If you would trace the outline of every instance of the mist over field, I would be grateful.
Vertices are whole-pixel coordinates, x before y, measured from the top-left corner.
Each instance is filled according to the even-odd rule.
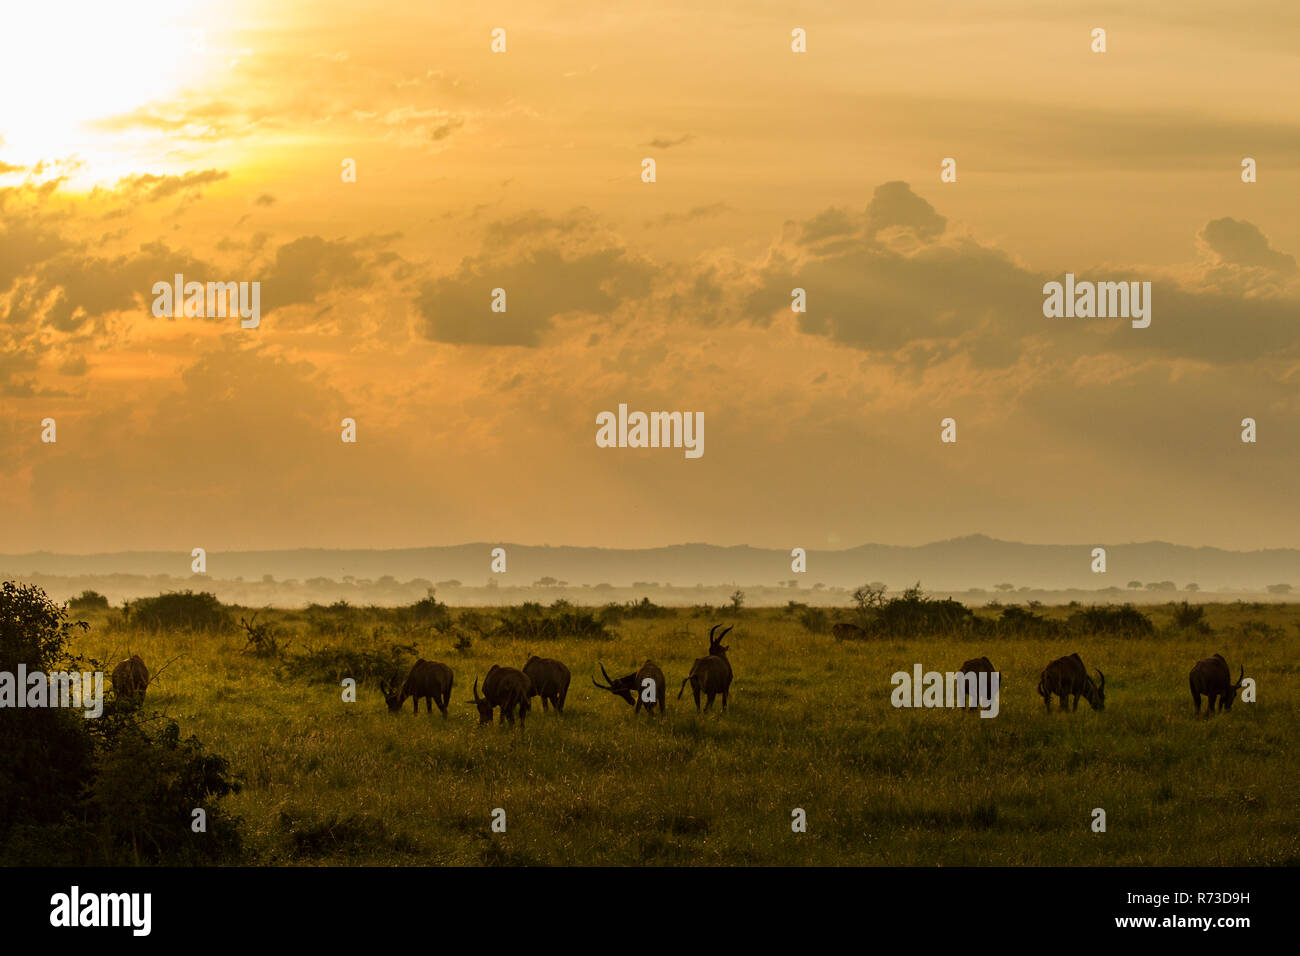
[[[846,602],[846,593],[865,583],[879,583],[896,592],[920,583],[929,594],[954,596],[976,605],[1015,596],[1050,603],[1074,600],[1161,603],[1175,593],[1201,601],[1244,599],[1274,601],[1300,598],[1300,549],[1241,552],[1152,542],[1106,546],[1107,572],[1090,571],[1092,545],[1056,546],[1024,544],[975,535],[916,547],[870,545],[838,550],[807,550],[806,571],[795,573],[790,550],[688,544],[656,549],[593,548],[486,543],[410,549],[309,549],[207,553],[207,574],[190,574],[191,558],[187,552],[134,552],[82,555],[41,552],[0,556],[0,573],[39,584],[53,595],[66,598],[91,588],[118,602],[167,590],[208,590],[230,603],[296,606],[340,600],[385,606],[414,602],[434,587],[445,600],[469,606],[564,600],[588,604],[629,601],[652,593],[656,602],[669,605],[723,602],[739,587],[751,606],[778,605],[794,599],[824,606]],[[506,571],[492,571],[492,551],[499,547],[506,551]]]

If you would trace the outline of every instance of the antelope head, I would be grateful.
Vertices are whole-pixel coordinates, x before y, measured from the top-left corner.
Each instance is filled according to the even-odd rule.
[[[618,679],[614,679],[609,676],[602,663],[600,667],[607,683],[603,686],[593,678],[593,684],[597,687],[608,691],[621,698],[629,705],[634,705],[634,699],[632,691],[635,684],[635,674],[627,675]]]
[[[493,705],[486,698],[480,697],[478,690],[478,681],[475,677],[473,688],[473,699],[469,703],[477,707],[480,718],[480,724],[488,724],[492,723]]]

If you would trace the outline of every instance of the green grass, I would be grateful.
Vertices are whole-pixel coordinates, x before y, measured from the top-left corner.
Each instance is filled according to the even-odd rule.
[[[1093,637],[1062,641],[929,639],[843,643],[810,634],[778,608],[745,610],[728,640],[735,676],[730,713],[697,716],[689,693],[675,698],[692,660],[704,652],[710,619],[690,614],[619,623],[616,641],[553,641],[542,645],[478,639],[465,655],[450,649],[450,638],[414,639],[422,656],[447,662],[455,672],[451,718],[388,714],[377,688],[360,686],[357,704],[343,704],[340,686],[277,678],[275,662],[240,654],[243,637],[110,630],[97,612],[78,649],[107,661],[140,652],[152,668],[181,654],[150,690],[149,702],[231,761],[247,787],[227,805],[245,820],[248,864],[595,864],[1236,865],[1300,863],[1295,746],[1300,605],[1216,605],[1206,608],[1213,634],[1171,634],[1167,608],[1154,611],[1159,636],[1137,641]],[[525,731],[480,726],[468,699],[471,682],[494,662],[520,667],[531,652],[562,659],[574,672],[565,715],[544,714],[537,699]],[[944,672],[986,653],[1003,675],[1001,714],[992,720],[949,710],[896,710],[889,704],[891,673],[920,664]],[[1107,710],[1046,714],[1034,687],[1045,662],[1074,651],[1107,675]],[[1186,674],[1194,662],[1219,651],[1257,681],[1259,700],[1208,721],[1193,719]],[[599,659],[617,676],[649,657],[663,666],[671,689],[666,722],[646,717],[589,682]],[[278,611],[295,644],[326,642],[301,633],[301,615]],[[791,810],[807,811],[808,833],[791,833]],[[507,833],[490,832],[492,810],[506,810]],[[1106,810],[1107,833],[1089,829],[1095,807]],[[1064,619],[1065,607],[1040,611]],[[1274,629],[1244,628],[1251,619]]]

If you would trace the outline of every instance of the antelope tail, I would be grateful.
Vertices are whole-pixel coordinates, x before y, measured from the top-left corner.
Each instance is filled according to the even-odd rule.
[[[690,681],[691,677],[689,676],[683,680],[681,687],[679,691],[678,699],[681,700],[686,684]]]

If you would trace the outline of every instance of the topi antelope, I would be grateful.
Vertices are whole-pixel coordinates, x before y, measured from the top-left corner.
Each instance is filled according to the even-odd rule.
[[[832,635],[837,640],[860,640],[866,638],[866,631],[861,627],[852,623],[842,622],[837,622],[832,627]]]
[[[557,713],[562,714],[571,678],[570,670],[561,661],[531,656],[523,668],[523,673],[528,676],[532,684],[530,696],[540,696],[543,701],[544,711],[553,705]]]
[[[1066,709],[1067,697],[1073,696],[1072,710],[1077,710],[1079,696],[1084,696],[1095,711],[1103,710],[1105,699],[1104,690],[1105,678],[1101,671],[1097,671],[1099,682],[1094,682],[1087,672],[1080,656],[1076,653],[1066,657],[1060,658],[1049,663],[1042,673],[1038,687],[1039,694],[1043,697],[1047,711],[1051,712],[1051,696],[1059,696],[1062,711]]]
[[[477,707],[481,725],[491,723],[494,708],[500,707],[500,720],[513,726],[515,709],[518,711],[522,731],[529,710],[532,685],[528,676],[518,669],[493,665],[483,681],[483,693],[480,698],[477,677],[474,683],[474,699],[469,702]]]
[[[979,674],[983,673],[991,675],[997,672],[987,657],[981,657],[964,662],[956,673],[976,675],[976,681]],[[966,698],[969,702],[967,706],[968,710],[974,709],[978,706],[976,694],[968,694]]]
[[[1190,671],[1189,682],[1196,714],[1200,714],[1201,698],[1203,694],[1208,697],[1205,717],[1209,718],[1216,708],[1216,700],[1219,710],[1230,710],[1237,693],[1244,680],[1244,666],[1239,665],[1240,669],[1239,677],[1236,683],[1232,683],[1229,668],[1223,655],[1216,654],[1211,657],[1197,662]]]
[[[733,674],[731,666],[726,656],[727,647],[722,644],[722,640],[735,625],[729,626],[715,638],[713,633],[722,625],[716,624],[710,631],[709,655],[695,660],[687,677],[683,681],[679,694],[680,700],[688,682],[691,684],[697,710],[700,711],[700,697],[702,692],[708,697],[703,710],[707,711],[718,694],[722,695],[722,710],[726,711]]]
[[[419,659],[413,666],[403,684],[398,689],[384,679],[380,681],[380,689],[384,696],[390,712],[397,713],[408,697],[413,698],[414,713],[418,714],[419,704],[422,697],[431,716],[435,702],[445,720],[453,682],[453,671],[443,663]]]
[[[129,659],[123,660],[114,668],[111,677],[116,697],[123,700],[132,699],[142,704],[151,677],[144,661],[139,655],[132,655]]]
[[[660,716],[664,716],[666,704],[665,698],[666,680],[662,671],[653,661],[648,660],[635,672],[616,679],[610,678],[602,663],[600,666],[607,683],[603,686],[593,678],[593,683],[596,687],[606,690],[623,699],[629,705],[635,704],[634,714],[639,714],[643,704],[649,713],[653,713],[657,702]],[[653,700],[645,700],[645,693],[653,687]],[[645,682],[650,681],[650,688]]]

